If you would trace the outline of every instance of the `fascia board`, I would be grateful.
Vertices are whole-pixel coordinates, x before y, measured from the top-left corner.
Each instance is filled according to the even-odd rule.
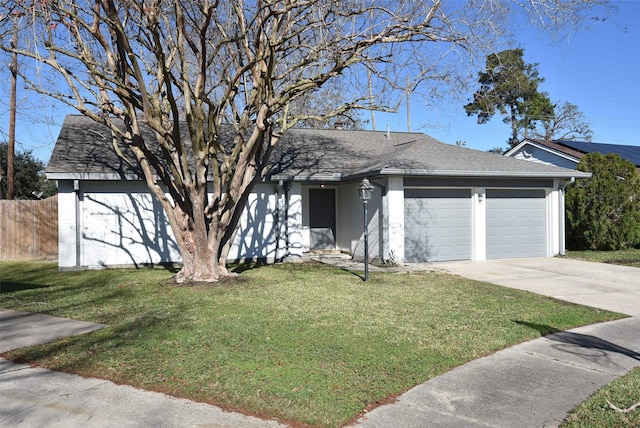
[[[564,170],[556,172],[536,171],[523,172],[521,171],[470,171],[448,170],[440,170],[436,171],[428,170],[404,169],[385,168],[379,172],[382,175],[404,175],[413,176],[417,175],[428,176],[480,177],[485,178],[489,177],[496,178],[502,178],[506,177],[511,178],[569,178],[573,177],[578,178],[587,178],[591,177],[591,173],[587,173],[573,170]]]
[[[138,175],[132,174],[121,175],[113,173],[76,173],[46,172],[47,179],[52,180],[74,180],[97,181],[119,181],[123,180],[142,181],[142,180]]]

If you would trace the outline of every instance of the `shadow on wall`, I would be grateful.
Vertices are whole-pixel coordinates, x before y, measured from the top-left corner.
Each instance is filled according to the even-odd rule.
[[[279,224],[277,212],[271,205],[270,197],[274,196],[263,192],[251,195],[243,213],[240,224],[236,233],[233,246],[229,256],[230,259],[243,260],[272,260],[275,256],[277,235],[276,228]]]
[[[150,194],[128,192],[120,196],[112,195],[100,197],[93,193],[84,194],[83,199],[85,209],[82,236],[83,241],[94,243],[90,245],[83,244],[83,266],[101,266],[123,264],[132,264],[137,267],[141,265],[150,265],[180,261],[178,246],[169,227],[165,214],[159,202]]]
[[[83,266],[133,265],[137,266],[181,262],[180,251],[161,204],[149,193],[129,192],[111,194],[84,193],[83,197],[84,213],[82,238],[83,242]],[[230,260],[272,260],[276,257],[278,235],[276,227],[284,227],[279,222],[271,200],[272,195],[266,192],[251,196],[248,202],[235,237],[233,246],[229,256]],[[280,238],[283,241],[287,230],[282,230]],[[287,245],[282,242],[279,246],[283,248]]]

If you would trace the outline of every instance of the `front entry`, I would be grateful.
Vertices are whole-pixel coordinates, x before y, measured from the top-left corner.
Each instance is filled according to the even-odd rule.
[[[309,189],[309,211],[310,233],[310,250],[333,250],[336,246],[336,224],[335,201],[335,189]]]

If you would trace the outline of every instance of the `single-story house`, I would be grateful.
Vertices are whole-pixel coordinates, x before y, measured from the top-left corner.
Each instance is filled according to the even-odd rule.
[[[368,204],[369,257],[411,262],[555,256],[564,251],[564,186],[577,178],[588,178],[590,174],[445,144],[424,134],[336,129],[293,129],[285,133],[274,152],[268,174],[255,188],[247,203],[229,260],[259,259],[276,261],[300,258],[313,251],[338,251],[363,259],[364,211],[357,189],[364,177],[376,187]],[[137,173],[115,155],[108,130],[83,116],[71,115],[66,118],[46,170],[48,178],[59,182],[59,267],[65,269],[180,262],[174,238],[159,204],[151,195]]]
[[[581,158],[588,153],[597,152],[607,155],[612,153],[617,154],[623,159],[631,161],[640,173],[640,146],[596,143],[564,140],[554,140],[524,139],[522,142],[505,153],[505,156],[551,165],[567,168],[576,168]]]

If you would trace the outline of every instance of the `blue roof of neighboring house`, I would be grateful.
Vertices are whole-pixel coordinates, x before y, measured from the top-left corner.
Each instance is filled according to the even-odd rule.
[[[613,144],[608,144],[584,142],[564,140],[555,140],[555,142],[567,147],[585,153],[599,152],[605,155],[612,153],[618,154],[623,159],[631,161],[636,167],[640,167],[640,146],[636,146]]]

